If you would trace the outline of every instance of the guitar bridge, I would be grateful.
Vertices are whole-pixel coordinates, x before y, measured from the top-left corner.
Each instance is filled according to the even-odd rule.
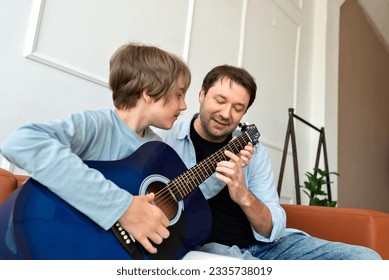
[[[142,253],[139,249],[134,238],[121,226],[119,222],[116,222],[114,226],[111,229],[113,232],[115,236],[126,251],[130,254],[133,259],[142,259],[144,258]]]

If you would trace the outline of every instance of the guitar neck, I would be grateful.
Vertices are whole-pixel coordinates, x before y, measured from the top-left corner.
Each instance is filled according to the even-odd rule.
[[[251,140],[247,133],[244,133],[239,136],[235,138],[231,141],[227,145],[198,163],[198,164],[189,169],[185,172],[170,182],[168,186],[174,195],[176,200],[177,201],[181,200],[188,195],[203,182],[215,172],[217,163],[224,160],[228,160],[224,153],[227,150],[232,152],[237,155]]]

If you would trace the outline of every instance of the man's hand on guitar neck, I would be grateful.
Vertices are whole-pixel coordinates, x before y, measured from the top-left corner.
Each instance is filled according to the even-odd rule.
[[[244,148],[244,149],[239,152],[238,155],[240,158],[240,160],[242,168],[247,166],[249,163],[251,159],[255,152],[255,148],[250,141]]]
[[[118,221],[124,229],[150,253],[157,253],[157,249],[152,245],[151,241],[156,244],[161,244],[163,240],[169,237],[169,231],[167,228],[169,225],[169,220],[160,208],[153,204],[154,196],[153,192],[142,196],[134,196],[131,205]]]
[[[234,189],[238,188],[244,191],[247,191],[247,186],[246,188],[243,172],[243,168],[247,166],[255,152],[255,148],[253,147],[252,143],[249,143],[236,155],[230,151],[226,150],[225,155],[231,160],[227,161],[222,161],[217,163],[216,171],[217,171],[216,177],[225,183],[230,187],[230,185],[237,186]],[[234,196],[230,197],[234,200]],[[230,193],[231,196],[231,190]]]

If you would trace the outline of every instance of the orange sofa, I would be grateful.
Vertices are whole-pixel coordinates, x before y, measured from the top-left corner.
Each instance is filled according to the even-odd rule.
[[[28,179],[28,176],[20,175],[16,175],[4,169],[0,168],[0,203],[6,199],[9,194],[19,186],[26,180]]]
[[[287,227],[299,229],[304,231],[313,236],[329,240],[343,242],[351,244],[366,246],[376,251],[381,255],[383,259],[389,260],[389,214],[377,211],[362,209],[321,207],[315,206],[293,205],[282,204],[287,214]],[[21,175],[16,175],[0,168],[0,203],[14,190],[24,182],[29,177]]]
[[[380,254],[383,259],[389,260],[389,214],[372,210],[351,208],[311,206],[299,205],[288,205],[282,204],[287,214],[287,227],[292,228],[300,229],[313,236],[328,240],[344,242],[350,244],[365,246],[374,250]]]

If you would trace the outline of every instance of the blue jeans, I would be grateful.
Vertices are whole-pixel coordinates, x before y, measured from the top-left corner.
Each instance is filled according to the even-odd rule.
[[[332,242],[310,236],[300,232],[296,232],[279,239],[279,240],[269,243],[262,242],[258,242],[246,248],[242,249],[235,246],[231,247],[215,243],[209,243],[198,249],[201,251],[246,259],[279,260],[380,260],[382,259],[379,254],[369,248],[337,242]]]

